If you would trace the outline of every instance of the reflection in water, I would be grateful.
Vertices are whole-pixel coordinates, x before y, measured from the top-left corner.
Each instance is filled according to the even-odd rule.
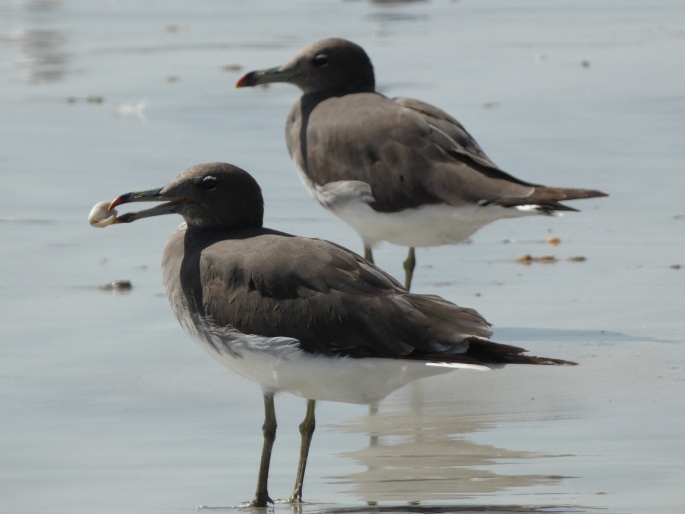
[[[379,413],[358,418],[340,428],[344,431],[368,434],[372,442],[368,447],[343,454],[363,466],[365,470],[344,476],[332,477],[338,482],[352,486],[351,492],[371,506],[381,501],[415,504],[426,501],[439,502],[476,497],[514,488],[529,487],[558,483],[565,477],[533,474],[499,474],[492,469],[504,459],[521,459],[544,458],[543,454],[512,450],[472,442],[467,438],[468,434],[484,430],[493,426],[493,418],[475,414],[455,414],[435,403],[428,406],[415,398],[410,408],[399,411]]]
[[[439,514],[446,514],[457,513],[461,514],[478,513],[491,513],[506,514],[529,513],[549,513],[551,508],[557,514],[587,512],[574,507],[548,507],[517,505],[481,505],[463,506],[459,505],[423,507],[407,505],[406,506],[367,507],[351,508],[329,509],[320,511],[321,514]],[[300,514],[300,512],[307,512],[303,509],[292,511],[296,514]]]
[[[61,6],[61,2],[57,0],[25,0],[14,3],[12,9],[17,15],[14,28],[7,34],[0,35],[0,42],[8,43],[10,47],[16,51],[15,61],[20,71],[21,81],[29,83],[42,83],[59,81],[66,75],[69,55],[66,49],[67,38],[64,32],[50,27],[45,27],[45,20],[52,20],[50,16],[45,15],[55,13]]]
[[[374,30],[376,36],[383,36],[394,30],[401,30],[402,24],[407,23],[411,24],[416,29],[421,26],[423,28],[418,30],[427,30],[429,22],[431,18],[428,11],[418,10],[418,12],[413,4],[420,4],[427,3],[427,0],[368,0],[375,7],[365,16],[375,25]]]
[[[429,0],[370,0],[371,3],[376,4],[391,5],[402,4],[415,3],[426,2]]]

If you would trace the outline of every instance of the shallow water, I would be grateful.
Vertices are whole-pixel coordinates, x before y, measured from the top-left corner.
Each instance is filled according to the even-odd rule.
[[[197,506],[227,507],[252,498],[260,446],[261,404],[259,389],[219,367],[183,335],[166,305],[159,275],[160,249],[178,221],[168,217],[130,226],[94,231],[85,221],[91,205],[127,191],[160,186],[189,164],[222,160],[251,170],[265,190],[268,225],[289,232],[328,238],[358,251],[362,247],[355,233],[314,204],[300,184],[285,151],[282,126],[297,90],[287,86],[233,91],[233,83],[245,71],[281,63],[307,42],[336,34],[362,43],[374,61],[380,88],[388,94],[419,97],[456,114],[496,162],[526,180],[554,185],[596,188],[611,193],[610,198],[577,202],[583,213],[496,223],[480,231],[469,245],[419,250],[415,288],[479,309],[494,325],[496,340],[526,346],[531,352],[579,361],[579,367],[559,369],[512,367],[492,373],[456,373],[415,383],[389,397],[372,418],[366,407],[321,403],[305,489],[306,512],[424,511],[451,512],[524,512],[541,505],[555,512],[651,513],[681,511],[685,506],[684,312],[685,210],[682,205],[685,119],[685,5],[678,1],[460,1],[389,2],[296,0],[291,2],[109,2],[18,0],[0,5],[0,168],[4,181],[0,214],[2,272],[0,311],[3,339],[0,355],[0,511],[16,513],[192,512]],[[274,497],[287,497],[292,485],[304,401],[283,395],[276,400],[280,427],[269,489]],[[387,245],[376,251],[378,264],[399,277],[405,250]],[[524,265],[514,262],[524,254],[558,257],[557,263]],[[102,290],[99,285],[129,279],[134,287],[127,294]],[[562,239],[557,247],[544,243],[552,235]]]

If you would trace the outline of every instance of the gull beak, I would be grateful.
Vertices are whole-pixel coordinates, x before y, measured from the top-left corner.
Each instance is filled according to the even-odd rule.
[[[284,70],[280,67],[266,69],[253,71],[246,74],[237,81],[235,88],[252,87],[265,84],[279,82],[290,82],[296,73]]]
[[[139,211],[126,213],[121,215],[116,218],[116,223],[129,223],[144,218],[168,214],[173,214],[178,212],[178,206],[189,202],[188,198],[176,198],[163,195],[161,192],[163,188],[155,189],[137,192],[131,192],[119,196],[110,203],[107,210],[110,212],[116,207],[123,204],[135,202],[166,202],[151,208]]]

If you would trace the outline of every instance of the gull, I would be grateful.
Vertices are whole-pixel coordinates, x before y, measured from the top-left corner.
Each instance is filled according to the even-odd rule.
[[[288,113],[285,130],[287,147],[306,188],[319,203],[354,229],[362,237],[366,259],[373,261],[372,247],[384,241],[410,248],[404,264],[406,289],[410,288],[416,262],[415,247],[429,247],[463,242],[483,226],[499,219],[576,210],[559,202],[566,200],[607,196],[596,190],[550,187],[525,182],[501,170],[485,153],[474,139],[458,121],[443,110],[422,101],[409,98],[389,98],[376,91],[373,65],[363,48],[347,40],[332,37],[307,45],[282,66],[246,73],[235,85],[240,88],[278,82],[293,84],[303,92]]]
[[[185,220],[172,234],[162,253],[162,278],[171,309],[185,331],[224,366],[261,386],[264,403],[263,445],[256,491],[250,505],[263,508],[271,501],[267,486],[271,452],[276,436],[275,393],[286,392],[306,399],[306,414],[300,427],[301,447],[294,489],[288,502],[301,503],[306,463],[315,426],[315,402],[319,400],[363,404],[375,403],[411,381],[459,369],[488,370],[510,364],[571,365],[569,361],[526,355],[522,348],[490,341],[490,324],[475,310],[458,306],[438,296],[409,293],[400,283],[365,259],[351,251],[328,241],[300,237],[263,227],[264,204],[260,186],[249,173],[228,163],[209,163],[189,167],[164,187],[120,195],[106,207],[101,202],[94,207],[89,221],[95,226],[115,226],[158,215],[179,214]],[[117,214],[116,207],[133,202],[163,202],[142,211]]]

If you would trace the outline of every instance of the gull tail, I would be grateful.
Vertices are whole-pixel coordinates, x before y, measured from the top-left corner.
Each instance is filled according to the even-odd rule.
[[[498,343],[474,337],[468,340],[469,347],[465,353],[443,354],[424,354],[420,358],[437,363],[452,363],[469,364],[477,366],[498,367],[508,364],[552,365],[575,366],[576,362],[553,358],[526,355],[527,350],[516,346]]]
[[[591,198],[604,197],[609,196],[605,193],[597,190],[569,188],[560,188],[540,186],[536,186],[532,194],[525,197],[507,197],[499,199],[493,203],[506,207],[510,207],[535,206],[536,210],[540,211],[545,214],[552,214],[557,211],[577,211],[579,210],[560,203],[562,201]]]

